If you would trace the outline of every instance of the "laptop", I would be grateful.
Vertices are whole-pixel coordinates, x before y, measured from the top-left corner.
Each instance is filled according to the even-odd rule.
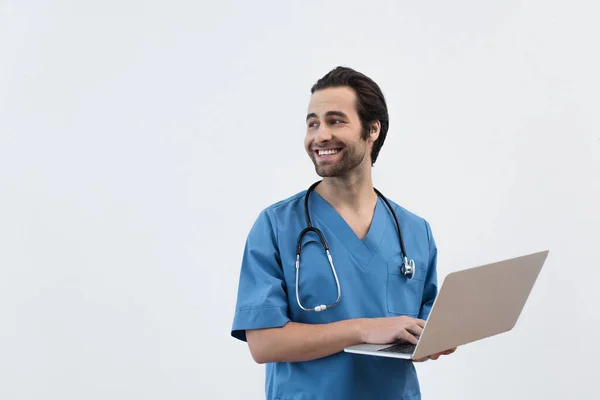
[[[418,360],[437,353],[512,330],[516,324],[550,250],[546,250],[522,256],[450,273],[446,276],[416,345],[405,341],[381,345],[369,344],[361,344],[344,348],[345,352],[358,354],[414,360]]]

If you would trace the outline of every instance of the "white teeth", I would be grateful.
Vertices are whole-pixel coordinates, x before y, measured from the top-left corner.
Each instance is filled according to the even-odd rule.
[[[320,155],[332,155],[338,153],[338,150],[319,150],[318,153]]]

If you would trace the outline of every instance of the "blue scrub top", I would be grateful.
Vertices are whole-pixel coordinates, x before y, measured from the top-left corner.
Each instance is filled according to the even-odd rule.
[[[341,301],[336,307],[320,312],[305,312],[297,305],[295,289],[295,268],[297,237],[306,226],[304,207],[305,190],[263,210],[250,230],[243,253],[236,308],[231,333],[233,337],[245,341],[245,329],[281,327],[290,321],[313,324],[323,324],[347,319],[406,315],[426,320],[437,293],[437,275],[436,271],[437,249],[428,222],[388,199],[399,219],[408,256],[415,261],[415,275],[413,279],[406,278],[400,271],[402,260],[397,231],[392,215],[383,201],[378,199],[370,229],[364,240],[360,239],[335,209],[314,190],[309,197],[309,208],[312,224],[322,231],[328,243],[341,288]],[[266,399],[381,399],[407,399],[416,400],[421,398],[418,378],[412,361],[339,352],[330,356],[307,362],[279,362],[266,364]],[[333,303],[337,297],[337,286],[327,258],[316,234],[307,233],[303,240],[299,278],[300,299],[304,308]]]

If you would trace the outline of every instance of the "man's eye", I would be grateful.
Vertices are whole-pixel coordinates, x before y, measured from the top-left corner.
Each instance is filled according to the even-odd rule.
[[[332,120],[331,123],[333,124],[337,124],[342,122],[342,121],[335,119],[336,120]]]
[[[316,127],[318,125],[317,122],[309,122],[308,126],[309,128]]]

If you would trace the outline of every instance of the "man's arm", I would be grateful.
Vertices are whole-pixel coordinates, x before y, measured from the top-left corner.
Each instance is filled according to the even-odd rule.
[[[344,320],[326,324],[306,324],[290,322],[279,328],[251,330],[246,330],[246,338],[253,358],[257,363],[280,362],[296,362],[313,360],[331,355],[342,351],[346,347],[361,343],[384,344],[391,343],[397,340],[405,340],[414,344],[418,343],[414,335],[419,336],[424,325],[423,320],[403,316],[399,317]]]

